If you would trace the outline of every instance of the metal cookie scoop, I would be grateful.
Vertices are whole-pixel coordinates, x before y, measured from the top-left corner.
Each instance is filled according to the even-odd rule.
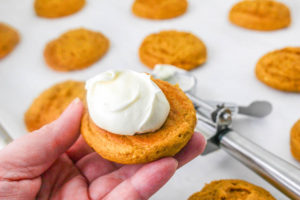
[[[247,139],[236,132],[231,128],[233,117],[239,114],[247,115],[253,117],[265,117],[272,111],[272,107],[270,103],[266,101],[255,101],[247,106],[239,106],[233,103],[220,102],[204,100],[194,95],[194,90],[196,86],[197,80],[192,74],[188,72],[169,65],[158,65],[154,70],[152,75],[156,78],[164,80],[174,84],[178,84],[181,88],[192,101],[197,112],[197,129],[207,138],[207,146],[205,150],[204,155],[212,152],[221,148],[246,166],[254,171],[269,182],[274,186],[285,194],[290,198],[300,200],[300,169],[296,167]]]

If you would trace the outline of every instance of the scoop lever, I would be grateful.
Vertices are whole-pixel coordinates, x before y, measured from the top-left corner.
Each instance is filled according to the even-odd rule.
[[[238,112],[239,114],[248,115],[254,117],[260,118],[264,117],[268,115],[272,112],[272,105],[270,102],[266,101],[255,101],[253,102],[247,106],[238,106]]]
[[[225,107],[229,108],[234,116],[237,114],[245,115],[258,118],[262,118],[267,116],[268,115],[272,112],[272,105],[271,103],[267,101],[259,100],[254,101],[247,106],[241,106],[234,103],[223,102],[213,101],[209,101],[205,100],[206,103],[212,106],[216,107],[219,105],[225,105]]]

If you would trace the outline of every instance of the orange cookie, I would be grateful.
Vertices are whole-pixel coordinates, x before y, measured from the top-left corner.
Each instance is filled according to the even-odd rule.
[[[19,35],[17,31],[15,29],[8,25],[0,22],[0,59],[4,58],[7,55],[12,51],[19,42]]]
[[[81,125],[81,132],[87,143],[98,153],[104,158],[118,163],[127,164],[133,164],[150,162],[163,157],[173,156],[181,150],[187,143],[193,134],[196,123],[196,116],[194,106],[181,89],[166,82],[159,80],[154,80],[164,93],[170,104],[170,113],[164,125],[158,130],[151,133],[139,134],[132,136],[114,134],[97,127],[92,121],[87,112],[83,117]]]
[[[300,120],[298,120],[294,125],[291,130],[290,136],[290,140],[291,150],[293,156],[296,160],[300,161]]]
[[[85,0],[35,0],[34,7],[36,14],[41,17],[50,18],[56,18],[66,16],[73,14],[77,12],[83,8],[85,4]]]
[[[282,49],[273,51],[265,55],[260,59],[256,65],[256,75],[258,79],[267,85],[276,89],[285,91],[294,92],[300,92],[300,48],[290,47]]]
[[[78,96],[84,102],[85,96],[84,82],[77,81],[73,81],[69,80],[61,83],[56,84],[43,92],[35,99],[25,114],[25,118],[24,118],[28,131],[32,131],[36,130],[49,123],[57,119],[67,106]]]
[[[276,1],[270,0],[244,0],[234,5],[231,10],[229,14],[229,19],[233,24],[249,29],[265,31],[275,30],[284,28],[290,25],[291,21],[290,12],[288,7],[282,3]]]
[[[61,71],[69,71],[82,69],[86,68],[94,63],[104,56],[107,51],[109,47],[109,41],[104,35],[99,32],[95,32],[81,28],[77,29],[71,30],[65,33],[58,38],[48,43],[45,48],[44,52],[44,56],[47,63],[50,67],[56,70]]]
[[[170,30],[172,31],[162,31],[158,33],[152,34],[146,37],[142,43],[139,50],[139,55],[142,62],[149,67],[153,69],[156,64],[170,64],[186,70],[190,70],[202,64],[206,61],[206,48],[204,43],[198,38],[192,34],[187,32],[182,32],[176,31]]]
[[[245,181],[239,180],[221,180],[217,181],[214,181],[206,185],[205,186],[200,192],[195,193],[191,196],[190,196],[188,200],[275,200],[275,199],[269,192],[262,188],[254,185]]]
[[[187,0],[139,0],[135,0],[135,1],[132,7],[132,11],[136,16],[144,18],[153,19],[167,19],[176,17],[185,13],[187,9],[188,5],[188,4]]]

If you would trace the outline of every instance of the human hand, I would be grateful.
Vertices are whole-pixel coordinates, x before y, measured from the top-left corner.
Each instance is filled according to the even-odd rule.
[[[83,110],[83,106],[79,99],[75,99],[57,120],[30,134],[28,134],[16,140],[0,151],[0,199],[27,199],[78,199],[82,200],[87,199],[147,199],[165,184],[171,177],[177,169],[191,160],[203,152],[205,145],[205,140],[199,133],[195,133],[192,138],[183,150],[179,152],[176,156],[164,158],[147,164],[125,165],[114,163],[104,159],[92,150],[79,135],[80,123]]]

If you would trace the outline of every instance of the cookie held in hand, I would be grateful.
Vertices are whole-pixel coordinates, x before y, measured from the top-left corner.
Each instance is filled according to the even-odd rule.
[[[88,145],[104,158],[117,163],[126,164],[134,164],[145,163],[157,160],[163,157],[173,156],[181,150],[186,145],[193,135],[196,122],[196,113],[193,104],[179,87],[160,80],[149,79],[149,75],[140,75],[136,76],[134,72],[107,72],[104,77],[103,73],[94,78],[102,78],[93,81],[92,85],[88,80],[86,88],[88,88],[87,97],[88,111],[84,114],[81,125],[81,133]],[[131,74],[137,77],[137,82],[134,78]],[[107,130],[115,130],[113,132]]]

